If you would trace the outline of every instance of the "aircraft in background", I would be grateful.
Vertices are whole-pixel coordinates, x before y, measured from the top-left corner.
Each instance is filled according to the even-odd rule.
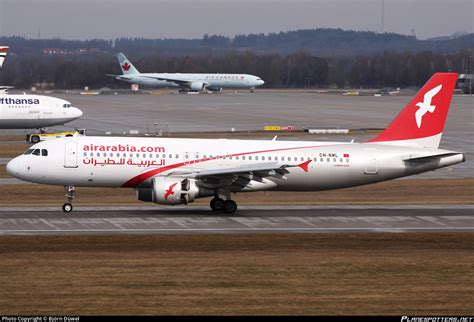
[[[0,129],[32,129],[36,128],[41,129],[51,126],[60,125],[74,120],[82,116],[82,111],[76,107],[72,107],[71,103],[62,99],[47,96],[29,95],[0,95]]]
[[[69,212],[73,210],[72,202],[75,186],[92,187],[113,187],[132,188],[136,190],[138,200],[167,205],[189,204],[198,198],[213,197],[210,203],[211,209],[229,214],[237,211],[237,203],[231,199],[231,193],[269,190],[292,191],[318,191],[351,187],[379,182],[435,170],[465,161],[463,153],[438,148],[457,78],[456,73],[436,73],[386,129],[373,139],[364,143],[344,142],[280,141],[206,139],[188,139],[82,136],[42,142],[35,145],[8,163],[6,169],[10,175],[23,180],[42,184],[63,185],[67,191],[67,201],[63,206],[63,211]]]
[[[3,65],[3,63],[7,55],[7,53],[9,49],[9,47],[7,46],[1,46],[0,44],[0,69]]]
[[[224,88],[238,88],[253,89],[264,84],[263,80],[257,76],[246,74],[215,74],[193,73],[140,73],[127,58],[123,53],[118,53],[117,56],[123,75],[107,75],[115,77],[115,79],[134,84],[151,87],[177,87],[184,91],[202,91],[206,90],[215,91],[220,91]]]
[[[3,64],[8,52],[9,48],[8,46],[1,46],[0,44],[0,69],[2,68]],[[0,94],[4,93],[5,95],[8,91],[8,89],[14,88],[10,86],[4,86],[0,85]]]

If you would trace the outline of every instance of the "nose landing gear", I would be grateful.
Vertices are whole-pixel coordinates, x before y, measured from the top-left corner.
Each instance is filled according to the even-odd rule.
[[[66,200],[67,200],[65,204],[63,204],[62,208],[65,213],[68,213],[72,211],[73,209],[72,201],[74,198],[75,187],[73,186],[64,186],[66,193]]]

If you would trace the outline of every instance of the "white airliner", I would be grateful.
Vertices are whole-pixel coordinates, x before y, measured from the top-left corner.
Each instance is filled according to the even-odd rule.
[[[82,111],[72,106],[70,102],[62,99],[52,97],[36,95],[0,95],[0,129],[24,129],[43,128],[51,126],[60,125],[74,120],[82,116]]]
[[[140,73],[132,64],[123,53],[118,53],[117,56],[123,75],[108,75],[114,77],[119,80],[150,87],[178,87],[183,90],[198,91],[210,90],[211,91],[219,91],[223,88],[244,88],[251,89],[263,85],[264,81],[260,78],[256,76],[247,74],[215,74],[193,73]]]
[[[80,137],[60,139],[38,143],[8,163],[6,169],[9,174],[23,180],[42,184],[63,185],[67,191],[67,202],[62,206],[65,212],[71,211],[74,186],[95,187],[119,187],[136,189],[138,200],[168,205],[187,204],[198,198],[213,196],[210,207],[230,214],[236,211],[237,205],[231,198],[231,193],[266,190],[295,191],[317,191],[350,187],[374,183],[426,172],[463,162],[465,154],[438,148],[457,77],[456,73],[439,73],[434,75],[391,124],[375,138],[365,143],[340,142],[229,140],[111,137]],[[439,93],[431,95],[433,89],[440,87]]]

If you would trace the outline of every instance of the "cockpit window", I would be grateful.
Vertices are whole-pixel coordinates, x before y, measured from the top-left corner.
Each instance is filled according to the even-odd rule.
[[[32,153],[33,155],[40,156],[40,154],[41,150],[39,149],[35,149]]]
[[[44,149],[41,150],[41,155],[44,156],[48,156],[48,150]]]
[[[35,149],[28,149],[24,154],[24,155],[28,155],[32,153],[34,150]]]
[[[70,104],[63,104],[63,108],[69,108],[73,106]]]

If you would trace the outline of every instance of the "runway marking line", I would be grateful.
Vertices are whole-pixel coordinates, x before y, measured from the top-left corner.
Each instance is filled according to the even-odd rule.
[[[234,231],[247,231],[251,232],[266,231],[398,231],[396,232],[412,230],[414,231],[419,230],[434,230],[438,231],[453,230],[463,230],[467,231],[474,230],[474,227],[416,227],[394,228],[386,228],[376,227],[369,228],[365,227],[359,228],[352,227],[344,228],[329,227],[327,228],[231,228],[213,229],[211,228],[207,229],[191,228],[187,229],[183,228],[163,229],[158,228],[156,229],[93,229],[61,230],[0,230],[0,234],[5,233],[27,233],[31,232],[42,233],[52,233],[95,232],[151,232],[155,231],[160,232],[181,232],[186,231],[197,232],[201,231],[205,232]]]

